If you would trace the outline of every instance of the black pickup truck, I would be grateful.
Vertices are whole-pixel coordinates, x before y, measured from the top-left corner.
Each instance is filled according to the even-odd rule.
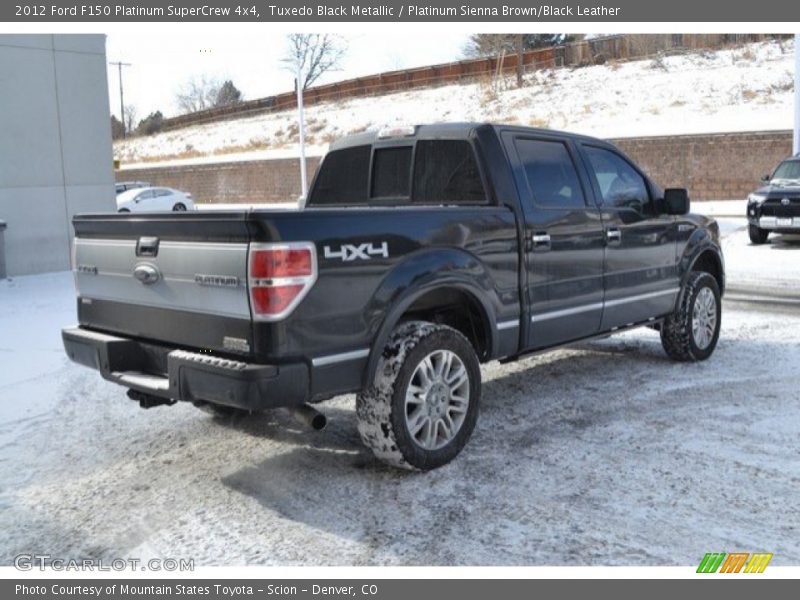
[[[438,124],[355,135],[334,143],[318,170],[303,209],[121,215],[101,214],[75,216],[75,271],[79,325],[62,331],[67,355],[125,387],[145,407],[183,400],[207,407],[261,410],[285,406],[319,427],[325,419],[308,404],[355,391],[358,429],[365,444],[381,459],[395,466],[425,470],[445,464],[459,454],[475,427],[481,390],[480,363],[514,358],[642,325],[659,329],[665,352],[675,360],[696,361],[710,357],[719,336],[724,270],[716,222],[690,213],[686,189],[662,190],[628,158],[608,142],[564,133],[492,124]]]

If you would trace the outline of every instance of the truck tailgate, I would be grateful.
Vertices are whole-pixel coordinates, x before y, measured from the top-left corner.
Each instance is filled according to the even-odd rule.
[[[178,213],[166,215],[89,215],[75,217],[74,265],[80,324],[94,329],[182,346],[239,354],[249,354],[252,347],[252,332],[247,284],[247,256],[250,236],[246,211],[219,213]]]

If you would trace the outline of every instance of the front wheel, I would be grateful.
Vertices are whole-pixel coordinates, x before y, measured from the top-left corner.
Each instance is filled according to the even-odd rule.
[[[426,322],[414,321],[402,324],[392,334],[378,362],[373,384],[357,397],[356,408],[360,438],[376,457],[393,466],[407,469],[430,470],[444,465],[457,456],[469,440],[476,423],[481,390],[479,361],[472,345],[461,333],[450,327]]]
[[[718,283],[713,276],[705,272],[697,271],[690,273],[680,297],[678,306],[675,311],[664,320],[661,329],[662,346],[670,358],[675,360],[693,362],[707,359],[713,353],[718,341],[721,323],[721,298]]]
[[[185,204],[179,202],[174,205],[172,210],[176,212],[182,212],[187,210],[187,208]]]
[[[762,229],[752,224],[748,226],[748,232],[751,243],[760,245],[766,243],[769,235],[769,230]]]

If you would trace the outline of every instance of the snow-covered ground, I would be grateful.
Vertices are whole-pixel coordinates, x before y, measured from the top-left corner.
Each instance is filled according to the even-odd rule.
[[[396,123],[486,120],[568,130],[600,137],[620,137],[756,130],[790,129],[793,97],[793,42],[784,42],[783,49],[775,42],[762,42],[733,49],[595,66],[538,71],[527,76],[524,88],[516,89],[513,76],[494,86],[491,81],[462,85],[455,85],[314,105],[306,110],[309,154],[322,154],[329,141],[343,135]],[[273,157],[294,155],[297,133],[294,110],[191,127],[156,135],[131,139],[115,143],[115,155],[128,168],[141,161],[177,159],[204,160],[256,157]]]
[[[785,235],[771,234],[768,244],[754,245],[750,243],[745,220],[719,219],[723,233],[732,224],[736,225],[735,230],[729,230],[723,241],[723,249],[729,286],[738,292],[756,293],[760,295],[788,297],[800,302],[800,235]]]
[[[774,551],[773,564],[800,564],[800,406],[796,376],[800,358],[800,309],[775,315],[770,309],[727,303],[719,347],[709,362],[679,365],[666,359],[655,331],[643,330],[506,365],[485,365],[482,411],[474,437],[462,455],[449,466],[427,474],[409,474],[381,466],[361,447],[355,425],[352,395],[322,405],[330,420],[326,431],[310,434],[281,412],[226,421],[214,419],[186,404],[143,411],[121,389],[65,359],[58,329],[75,321],[72,279],[67,272],[0,281],[0,565],[24,551],[61,557],[193,557],[197,564],[514,564],[695,565],[708,550]],[[762,272],[768,259],[800,256],[800,247],[749,246],[738,222],[725,222],[730,286],[747,270]],[[781,277],[800,289],[800,273],[787,269]]]

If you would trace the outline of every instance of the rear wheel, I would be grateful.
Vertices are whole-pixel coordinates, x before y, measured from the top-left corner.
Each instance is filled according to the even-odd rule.
[[[173,211],[178,212],[186,211],[187,209],[186,205],[182,203],[178,202],[180,203],[176,203],[173,207]]]
[[[130,211],[130,210],[126,208],[123,208],[118,210],[119,213],[129,213]]]
[[[474,348],[461,333],[451,327],[425,322],[415,321],[403,324],[394,331],[379,360],[373,384],[357,397],[358,430],[365,445],[381,460],[393,466],[409,469],[428,470],[442,466],[457,456],[470,438],[477,419],[481,388],[479,363]]]
[[[690,273],[681,295],[677,309],[663,321],[661,332],[662,345],[667,354],[674,360],[691,362],[705,360],[713,353],[718,340],[721,323],[721,301],[719,287],[715,278],[707,272],[696,271]]]
[[[754,244],[763,244],[767,241],[769,234],[769,230],[762,229],[752,224],[748,226],[748,232],[750,240]]]

